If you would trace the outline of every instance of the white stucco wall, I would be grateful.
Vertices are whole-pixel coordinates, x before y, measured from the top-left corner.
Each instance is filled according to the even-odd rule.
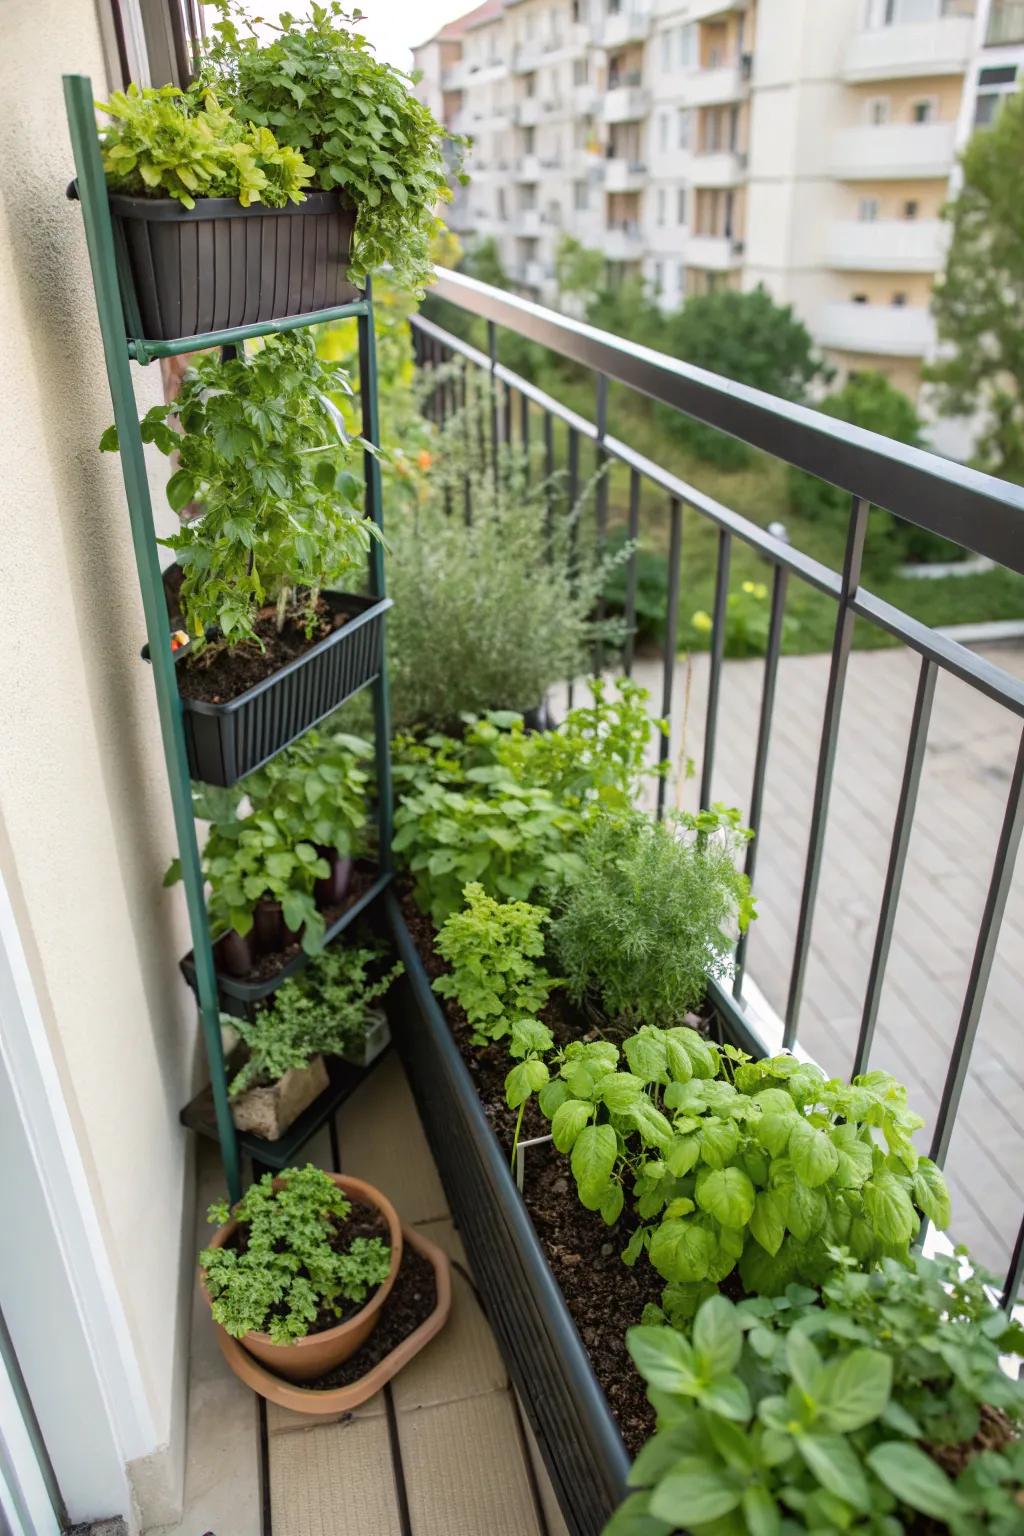
[[[179,897],[161,890],[161,873],[175,847],[152,683],[138,652],[145,636],[118,460],[96,452],[98,436],[111,418],[80,213],[63,195],[73,169],[62,100],[62,71],[88,73],[99,96],[108,89],[94,0],[4,0],[0,82],[0,305],[3,360],[0,387],[0,863],[82,1154],[150,1402],[154,1444],[131,1449],[156,1459],[138,1468],[151,1519],[170,1518],[181,1439],[183,1378],[182,1233],[187,1147],[176,1116],[189,1091],[196,1028],[175,961],[189,942]],[[136,375],[143,410],[160,396],[156,367]]]

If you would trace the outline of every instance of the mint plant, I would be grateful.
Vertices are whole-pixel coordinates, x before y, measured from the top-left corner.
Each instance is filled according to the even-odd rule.
[[[167,482],[167,497],[175,512],[198,500],[203,513],[164,541],[184,570],[180,596],[188,630],[199,644],[213,625],[227,643],[256,642],[257,613],[267,601],[276,604],[278,630],[294,608],[312,634],[319,591],[362,567],[376,529],[362,510],[363,482],[354,472],[368,444],[347,435],[329,392],[351,393],[351,385],[341,369],[319,359],[313,337],[300,331],[270,336],[259,348],[224,361],[215,353],[203,353],[189,369],[174,402],[153,407],[141,421],[142,438],[167,455],[179,454],[179,467]],[[118,434],[113,426],[101,438],[101,449],[117,451]],[[168,426],[168,417],[177,417],[181,433]]]
[[[315,1055],[338,1055],[358,1045],[369,1026],[372,1006],[384,995],[403,969],[400,962],[385,970],[379,948],[357,947],[338,943],[318,953],[298,977],[279,986],[268,1006],[258,1011],[252,1019],[231,1019],[247,1049],[247,1058],[231,1081],[229,1092],[235,1098],[257,1085],[274,1084],[289,1070],[306,1068]]]
[[[340,857],[352,857],[364,852],[367,842],[367,822],[370,775],[364,764],[373,759],[373,746],[366,739],[348,734],[311,730],[285,751],[244,779],[244,789],[254,809],[264,811],[280,829],[282,837],[293,845],[305,841],[323,848],[333,848]]]
[[[352,1208],[345,1194],[326,1173],[311,1164],[280,1173],[281,1188],[274,1190],[275,1174],[267,1173],[249,1189],[232,1212],[226,1202],[210,1206],[209,1222],[222,1225],[234,1214],[244,1235],[244,1248],[228,1246],[207,1248],[199,1255],[214,1319],[234,1337],[241,1338],[250,1331],[267,1332],[274,1343],[286,1345],[304,1337],[325,1310],[341,1318],[345,1302],[359,1305],[388,1277],[391,1249],[380,1238],[356,1237],[344,1246],[339,1241]]]
[[[1024,1387],[1000,1369],[1000,1354],[1021,1354],[1024,1331],[991,1306],[977,1277],[964,1279],[959,1259],[916,1260],[912,1266],[888,1260],[872,1275],[853,1271],[848,1257],[821,1297],[793,1284],[775,1299],[753,1299],[736,1306],[720,1295],[703,1302],[688,1338],[670,1327],[645,1325],[630,1329],[626,1341],[658,1414],[658,1430],[636,1458],[629,1480],[637,1489],[608,1524],[604,1536],[665,1536],[684,1528],[698,1536],[757,1536],[785,1532],[861,1531],[896,1536],[906,1530],[948,1529],[955,1536],[1009,1536],[1020,1530],[1024,1493]]]
[[[191,210],[197,198],[236,198],[244,208],[258,202],[273,208],[301,202],[314,171],[296,148],[280,144],[269,127],[251,125],[220,104],[212,91],[183,91],[171,85],[141,89],[132,83],[125,91],[114,92],[108,102],[96,105],[113,120],[100,129],[103,165],[111,191],[145,197],[172,197]]]
[[[734,810],[718,807],[695,816],[681,816],[659,824],[640,812],[627,810],[594,818],[579,845],[581,867],[556,897],[552,944],[570,996],[581,1002],[588,995],[595,997],[609,1020],[666,1027],[679,1024],[704,995],[709,978],[730,975],[735,929],[745,929],[756,912],[747,877],[736,868],[737,852],[750,835]]]
[[[433,989],[443,997],[456,999],[474,1029],[473,1042],[479,1044],[508,1035],[518,1020],[533,1018],[543,1007],[552,988],[559,983],[544,968],[544,926],[549,918],[546,910],[523,901],[500,902],[489,896],[478,882],[468,883],[463,892],[465,906],[445,919],[434,946],[453,969],[434,980]]]
[[[259,127],[272,127],[280,142],[297,149],[312,168],[318,189],[340,189],[358,210],[352,254],[352,277],[358,281],[375,268],[390,264],[394,280],[418,291],[428,279],[431,270],[429,242],[439,224],[434,211],[438,202],[450,199],[449,168],[442,150],[450,142],[458,155],[464,141],[449,135],[411,91],[409,78],[376,57],[369,41],[355,29],[362,13],[347,13],[336,0],[311,5],[308,22],[283,12],[276,25],[250,15],[234,0],[207,0],[218,15],[203,56],[200,82],[214,89],[240,119]]]
[[[887,1256],[906,1257],[924,1215],[943,1228],[951,1218],[948,1191],[937,1165],[917,1152],[911,1136],[924,1122],[907,1108],[905,1088],[886,1074],[872,1071],[847,1084],[785,1054],[755,1063],[731,1046],[717,1047],[685,1027],[644,1026],[619,1047],[610,1041],[574,1042],[554,1054],[552,1081],[538,1095],[558,1150],[569,1154],[581,1202],[614,1223],[628,1194],[642,1220],[622,1257],[633,1264],[644,1250],[668,1284],[663,1301],[673,1322],[688,1318],[704,1295],[737,1268],[747,1291],[777,1295],[791,1280],[821,1284],[834,1269],[834,1249],[842,1244],[868,1270]]]

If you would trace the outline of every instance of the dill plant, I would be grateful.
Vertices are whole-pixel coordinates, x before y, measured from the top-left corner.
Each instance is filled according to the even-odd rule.
[[[570,996],[578,1001],[595,995],[607,1017],[634,1025],[675,1025],[703,998],[708,979],[729,974],[732,930],[745,928],[755,913],[747,877],[736,868],[736,852],[751,834],[739,824],[739,812],[719,808],[696,817],[682,814],[659,824],[640,812],[601,815],[592,821],[579,844],[580,869],[558,896],[552,931],[553,947]]]

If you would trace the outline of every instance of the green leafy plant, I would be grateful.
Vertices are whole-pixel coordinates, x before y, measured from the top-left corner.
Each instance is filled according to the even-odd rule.
[[[296,149],[279,143],[269,127],[258,127],[239,120],[229,108],[221,105],[212,91],[183,91],[171,85],[141,90],[133,84],[96,106],[113,120],[100,130],[104,171],[111,190],[137,196],[174,198],[191,210],[197,198],[234,197],[245,208],[256,202],[275,207],[301,202],[314,172]]]
[[[209,886],[207,909],[213,939],[233,930],[244,937],[252,930],[256,905],[263,899],[280,901],[286,928],[301,933],[302,948],[310,955],[318,951],[326,926],[314,900],[315,880],[328,877],[331,868],[308,841],[290,842],[270,814],[262,810],[244,818],[212,825],[203,852],[203,871]],[[164,879],[164,886],[174,885],[181,877],[180,860],[174,859]]]
[[[347,13],[336,0],[312,5],[307,23],[283,12],[276,25],[246,13],[234,0],[206,0],[219,15],[204,53],[201,77],[246,123],[273,128],[280,142],[296,148],[313,169],[317,188],[342,190],[358,210],[352,256],[352,275],[357,281],[377,267],[390,264],[394,278],[415,290],[422,288],[430,273],[429,242],[438,224],[434,211],[437,203],[450,198],[449,169],[442,150],[449,143],[457,156],[464,141],[450,137],[410,89],[411,82],[391,65],[377,59],[369,42],[354,28],[362,13]]]
[[[724,654],[730,657],[744,657],[764,655],[767,649],[770,626],[769,590],[767,584],[746,580],[727,596],[725,617]],[[710,647],[713,630],[713,616],[704,610],[697,610],[690,616],[691,644],[697,649]],[[783,615],[782,638],[784,644],[795,637],[799,631],[799,621],[791,615]]]
[[[532,472],[528,457],[517,449],[501,448],[496,475],[487,443],[489,405],[482,391],[446,423],[424,473],[422,498],[416,508],[388,526],[393,555],[390,584],[396,602],[388,640],[397,724],[447,728],[463,714],[494,709],[534,710],[554,684],[587,672],[595,645],[617,650],[625,632],[620,619],[596,620],[597,599],[623,551],[604,559],[584,534],[584,515],[592,502],[594,484],[586,487],[574,506],[563,509],[563,487]]]
[[[540,1092],[549,1080],[549,1069],[542,1057],[553,1047],[553,1034],[547,1026],[535,1019],[522,1018],[514,1021],[511,1028],[510,1054],[516,1063],[507,1074],[505,1082],[506,1101],[509,1107],[518,1110],[511,1152],[511,1165],[514,1171],[525,1108],[531,1097]]]
[[[384,969],[379,948],[335,944],[316,955],[298,978],[286,982],[274,993],[272,1002],[250,1019],[231,1019],[248,1050],[248,1057],[229,1085],[233,1098],[258,1085],[276,1083],[288,1070],[305,1068],[316,1054],[339,1055],[359,1044],[371,1021],[371,1008],[386,993],[403,968],[400,963]]]
[[[639,1488],[607,1525],[605,1536],[666,1536],[682,1528],[702,1536],[766,1536],[770,1533],[852,1531],[889,1536],[943,1529],[957,1536],[1011,1536],[1020,1529],[1024,1502],[1024,1444],[1019,1437],[1024,1389],[1000,1369],[999,1354],[1022,1353],[1024,1331],[993,1308],[977,1278],[964,1278],[959,1259],[917,1259],[912,1266],[889,1261],[871,1276],[845,1268],[825,1288],[824,1296],[791,1284],[783,1295],[733,1304],[720,1295],[706,1300],[697,1313],[690,1339],[670,1328],[646,1325],[629,1330],[627,1343],[658,1414],[658,1430],[635,1461],[629,1481]]]
[[[554,1144],[569,1156],[581,1203],[615,1221],[629,1193],[641,1218],[622,1257],[633,1264],[644,1250],[667,1283],[663,1304],[674,1322],[690,1316],[700,1299],[737,1268],[747,1291],[778,1295],[791,1280],[819,1284],[832,1273],[836,1246],[847,1246],[866,1270],[888,1256],[905,1258],[925,1215],[942,1229],[951,1218],[948,1191],[937,1165],[918,1154],[911,1136],[924,1122],[907,1108],[906,1088],[886,1074],[872,1071],[847,1084],[785,1054],[753,1063],[733,1046],[717,1047],[686,1027],[644,1026],[619,1047],[609,1040],[571,1043],[554,1055],[552,1080],[539,1094],[540,1109],[551,1121]]]
[[[659,824],[638,811],[596,817],[579,845],[581,868],[565,885],[557,900],[551,940],[570,995],[580,1001],[589,994],[598,998],[606,1017],[632,1024],[676,1025],[703,998],[708,978],[728,975],[731,969],[731,926],[745,928],[755,913],[747,878],[735,868],[736,851],[750,835],[734,810],[718,807],[697,817],[682,815]]]
[[[213,353],[202,354],[186,374],[176,400],[152,408],[141,421],[142,437],[167,455],[178,453],[180,466],[167,483],[168,500],[177,512],[196,499],[203,513],[164,541],[185,571],[180,594],[184,617],[192,635],[201,641],[208,627],[214,625],[228,643],[259,642],[255,628],[258,611],[267,600],[276,603],[278,628],[282,627],[301,590],[306,594],[298,609],[312,625],[319,589],[334,584],[362,565],[377,529],[362,511],[363,484],[349,466],[360,461],[367,444],[347,435],[327,392],[351,390],[343,371],[319,359],[312,337],[297,331],[270,337],[257,349],[226,361]],[[113,426],[101,438],[101,449],[115,451],[119,444]],[[181,433],[167,424],[176,416]]]
[[[372,759],[373,746],[362,738],[345,733],[313,730],[243,781],[253,809],[265,811],[292,845],[305,841],[322,848],[332,848],[341,858],[362,854],[367,844],[367,804],[370,776],[363,764]]]
[[[456,999],[473,1027],[475,1043],[508,1036],[517,1020],[532,1018],[542,1008],[557,981],[544,969],[544,927],[549,917],[546,910],[523,901],[499,902],[487,894],[478,882],[470,882],[463,892],[465,907],[447,917],[437,936],[434,947],[452,967],[451,972],[435,979],[432,988],[442,996]]]
[[[324,1311],[341,1318],[345,1302],[358,1305],[388,1277],[391,1249],[378,1237],[356,1237],[344,1246],[339,1240],[352,1205],[328,1174],[310,1164],[305,1169],[291,1168],[279,1175],[280,1188],[274,1189],[275,1176],[269,1172],[250,1188],[232,1212],[225,1202],[210,1207],[208,1220],[223,1225],[233,1213],[239,1224],[245,1245],[206,1248],[199,1257],[215,1320],[234,1337],[241,1338],[249,1331],[267,1332],[274,1343],[286,1345],[304,1337]]]

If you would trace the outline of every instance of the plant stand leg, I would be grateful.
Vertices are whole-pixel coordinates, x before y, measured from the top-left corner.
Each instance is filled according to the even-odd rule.
[[[382,625],[379,675],[373,685],[375,759],[378,801],[378,826],[379,868],[382,874],[391,870],[393,864],[391,851],[393,802],[390,747],[390,709],[385,616]],[[372,279],[367,278],[367,313],[358,317],[359,368],[362,417],[362,434],[365,440],[376,447],[380,441],[377,364],[372,297]],[[375,453],[366,453],[365,458],[365,513],[383,533],[381,468]],[[385,597],[384,550],[380,540],[372,541],[369,558],[369,582],[372,595],[379,598]]]

